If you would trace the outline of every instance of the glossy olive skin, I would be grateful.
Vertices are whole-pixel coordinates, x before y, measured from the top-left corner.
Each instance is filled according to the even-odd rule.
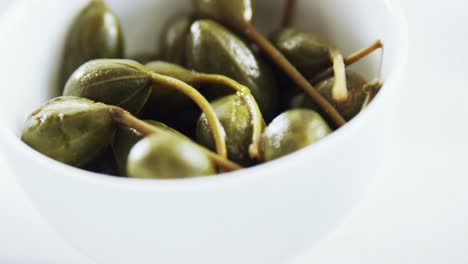
[[[76,96],[81,97],[111,105],[119,106],[134,114],[138,113],[142,108],[150,95],[152,79],[150,75],[141,64],[134,61],[121,59],[96,59],[88,62],[84,64],[74,72],[66,84],[63,94],[65,96]]]
[[[248,153],[249,147],[252,141],[253,128],[252,123],[252,118],[247,105],[243,99],[238,95],[230,95],[214,101],[211,104],[222,124],[226,134],[226,140],[228,151],[228,155],[229,159],[244,166],[249,166],[253,164],[253,162],[250,158]],[[215,150],[215,145],[212,132],[204,114],[199,117],[197,124],[197,142],[210,149]]]
[[[329,50],[331,45],[317,35],[307,32],[291,28],[287,28],[275,33],[272,38],[272,42],[285,57],[302,73],[307,77],[311,77],[319,71],[331,65],[332,63],[329,54]]]
[[[332,98],[332,90],[334,82],[334,76],[315,85],[316,89],[335,107],[346,120],[350,120],[360,112],[367,94],[362,89],[367,82],[364,77],[350,70],[346,70],[347,85],[348,93],[348,98],[345,102],[339,103],[335,102]],[[290,107],[293,108],[307,108],[315,110],[319,110],[309,97],[302,93],[297,95],[291,100]]]
[[[59,85],[61,90],[72,73],[80,66],[89,60],[103,58],[122,58],[124,50],[124,41],[120,23],[117,17],[102,0],[92,0],[81,10],[72,23],[66,38],[61,69],[60,81]]]
[[[318,141],[331,133],[331,129],[322,117],[317,112],[305,109],[294,109],[283,113],[274,119],[266,128],[262,136],[261,147],[264,161],[270,161],[279,158],[303,148]]]
[[[245,42],[227,29],[214,21],[206,20],[199,20],[192,24],[191,31],[187,43],[187,59],[189,67],[199,72],[225,75],[248,87],[257,101],[262,112],[266,120],[269,120],[273,117],[278,105],[277,87],[275,78],[269,65],[264,61],[255,55]],[[225,95],[232,94],[232,90],[222,87],[218,87],[201,92],[211,99],[218,98]]]
[[[185,50],[187,37],[189,33],[191,24],[195,21],[194,15],[190,14],[178,14],[170,19],[167,24],[163,27],[164,30],[160,38],[160,48],[163,60],[177,64],[182,65],[186,65],[186,59]]]
[[[228,25],[239,30],[241,29],[243,23],[252,23],[254,18],[255,12],[255,2],[252,0],[209,0],[211,1],[203,0],[193,0],[193,1],[197,15],[202,18],[207,18],[219,21],[224,24]]]
[[[115,135],[114,139],[112,143],[112,150],[116,161],[118,165],[118,169],[121,175],[125,175],[126,173],[127,158],[132,147],[139,141],[143,138],[139,132],[132,128],[121,126],[119,126]],[[155,121],[150,120],[146,120],[147,123],[155,127],[160,128],[168,132],[179,133],[176,131],[162,123]]]
[[[86,99],[75,97],[59,97],[51,100],[30,115],[22,131],[21,140],[36,150],[51,158],[69,165],[77,167],[82,167],[98,156],[105,147],[109,145],[111,141],[116,129],[109,112],[109,106]]]
[[[127,166],[127,173],[129,177],[149,179],[176,179],[212,175],[216,173],[215,164],[202,152],[198,146],[181,136],[173,133],[159,133],[161,134],[151,135],[141,140],[132,148],[128,157]]]

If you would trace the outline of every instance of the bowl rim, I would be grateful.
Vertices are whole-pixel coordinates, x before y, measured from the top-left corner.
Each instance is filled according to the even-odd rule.
[[[70,166],[54,160],[38,152],[21,142],[18,136],[10,130],[4,127],[0,127],[0,141],[4,143],[3,154],[7,157],[6,149],[13,150],[25,156],[27,160],[34,160],[42,167],[52,169],[61,174],[94,184],[100,184],[117,187],[162,190],[196,189],[206,186],[241,183],[262,177],[269,177],[267,171],[274,171],[286,167],[300,157],[306,155],[312,160],[324,150],[331,147],[342,140],[350,130],[357,129],[363,125],[368,117],[382,105],[381,101],[385,99],[391,91],[387,88],[380,91],[378,95],[366,109],[342,127],[320,141],[286,156],[263,164],[237,171],[224,173],[211,176],[180,179],[143,179],[111,176],[88,171]],[[383,0],[395,22],[399,38],[397,44],[398,46],[395,65],[390,71],[384,86],[391,87],[398,85],[407,63],[408,53],[408,30],[407,21],[399,0]],[[20,0],[11,4],[0,19],[0,29],[4,29],[12,13],[18,10],[26,1]],[[313,146],[314,151],[310,151]]]

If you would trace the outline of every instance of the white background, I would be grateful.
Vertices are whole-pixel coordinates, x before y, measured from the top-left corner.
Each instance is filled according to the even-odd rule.
[[[369,192],[342,225],[326,239],[316,246],[305,256],[297,261],[298,264],[313,263],[327,264],[334,263],[409,263],[448,263],[453,264],[468,263],[468,66],[468,14],[468,2],[461,0],[431,1],[402,0],[410,26],[410,58],[399,104],[388,144],[389,148],[386,154],[382,157],[385,161],[377,177],[370,187]],[[53,264],[57,263],[80,264],[94,263],[80,254],[64,242],[44,221],[30,203],[11,175],[0,157],[0,263]],[[4,11],[10,0],[0,0],[0,11]]]

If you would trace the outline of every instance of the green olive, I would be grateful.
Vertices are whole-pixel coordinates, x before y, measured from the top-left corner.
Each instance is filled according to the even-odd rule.
[[[121,126],[119,126],[115,135],[114,140],[112,144],[112,149],[116,160],[118,165],[119,171],[121,175],[125,175],[126,173],[127,158],[132,147],[139,141],[143,138],[138,131],[132,128]],[[163,129],[169,132],[178,133],[177,131],[169,127],[162,123],[155,121],[150,120],[146,120],[147,123],[155,127]]]
[[[81,65],[89,60],[103,58],[122,58],[124,49],[123,36],[120,23],[118,18],[109,8],[103,0],[91,0],[79,13],[73,21],[65,41],[64,52],[62,62],[60,80],[60,89],[63,89],[63,86],[72,73]]]
[[[149,97],[151,90],[152,78],[142,65],[134,61],[119,59],[98,59],[87,62],[75,71],[66,84],[63,94],[65,96],[76,96],[81,97],[111,105],[119,106],[134,114],[140,111]]]
[[[332,89],[334,82],[334,76],[319,83],[314,87],[335,107],[346,120],[350,120],[360,112],[363,104],[367,95],[362,88],[366,83],[364,77],[350,70],[346,70],[346,74],[348,94],[348,99],[345,101],[340,103],[336,102],[332,99]],[[307,108],[315,110],[319,108],[313,103],[309,97],[302,93],[300,93],[291,100],[290,107],[293,108]]]
[[[148,136],[141,140],[132,148],[128,157],[127,166],[127,173],[129,177],[149,179],[175,179],[202,176],[208,176],[216,173],[215,165],[211,160],[198,146],[181,136],[173,133],[161,133]]]
[[[325,137],[331,133],[331,129],[322,117],[317,113],[313,111],[304,109],[294,109],[283,113],[274,119],[266,128],[262,136],[261,146],[264,160],[269,161],[279,158],[303,148],[312,144]]]
[[[160,48],[163,60],[181,65],[185,65],[186,62],[185,55],[186,40],[190,30],[190,27],[194,20],[194,16],[190,14],[178,14],[170,19],[167,24],[163,27],[164,30],[160,38]]]
[[[193,0],[193,1],[197,15],[203,18],[207,18],[219,21],[240,30],[242,24],[247,23],[252,23],[254,18],[255,12],[255,2],[252,0]]]
[[[175,78],[195,87],[205,93],[209,93],[210,89],[215,89],[214,85],[220,85],[223,87],[239,93],[247,103],[249,109],[254,116],[253,120],[256,140],[252,143],[255,147],[261,132],[260,130],[263,119],[257,103],[250,91],[250,89],[227,77],[222,75],[201,73],[191,70],[186,69],[178,65],[161,61],[155,61],[144,66],[152,72]],[[191,103],[184,95],[171,89],[164,87],[155,87],[153,91],[147,107],[153,112],[153,117],[159,120],[163,120],[168,117],[172,119],[176,116],[181,117],[184,112],[192,108]],[[256,156],[258,147],[251,150],[251,156]],[[191,113],[198,113],[195,111],[191,110]]]
[[[252,118],[246,103],[239,95],[231,95],[218,99],[211,103],[224,128],[226,135],[226,139],[228,151],[228,158],[233,161],[245,166],[253,165],[253,162],[249,156],[249,147],[252,141],[252,135],[253,131]],[[197,124],[197,142],[214,151],[215,148],[214,142],[211,130],[207,122],[206,118],[203,113],[199,118]]]
[[[298,70],[306,76],[311,77],[319,71],[331,65],[332,63],[329,52],[331,45],[317,35],[291,28],[281,30],[272,37],[272,42],[278,49]]]
[[[208,20],[200,20],[192,24],[191,31],[187,43],[187,59],[189,67],[199,72],[225,75],[250,88],[252,94],[257,101],[265,119],[270,120],[274,115],[278,103],[276,81],[268,64],[254,54],[244,41],[216,22]],[[220,86],[219,89],[211,89],[201,92],[210,99],[213,99],[232,94],[232,90]]]
[[[115,126],[110,115],[109,106],[101,103],[96,103],[87,99],[75,97],[58,97],[50,101],[30,115],[23,129],[21,137],[22,141],[43,154],[58,161],[77,167],[82,167],[99,155],[104,148],[110,144],[115,131]]]

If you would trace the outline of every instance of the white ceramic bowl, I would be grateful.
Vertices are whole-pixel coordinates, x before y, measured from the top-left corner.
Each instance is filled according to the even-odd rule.
[[[321,33],[348,54],[369,44],[380,37],[386,45],[384,55],[377,53],[355,67],[370,78],[381,77],[387,84],[368,109],[344,127],[319,143],[279,160],[254,168],[220,176],[187,180],[153,181],[110,177],[86,172],[60,164],[34,151],[20,141],[19,136],[23,124],[28,114],[53,96],[54,86],[64,35],[72,17],[87,0],[19,0],[0,20],[0,67],[2,74],[0,105],[0,143],[12,168],[21,184],[45,218],[73,245],[99,263],[170,263],[239,264],[284,263],[319,240],[339,223],[359,197],[374,174],[381,155],[387,115],[391,111],[407,51],[406,27],[398,2],[393,0],[300,0],[297,24]],[[129,52],[153,49],[162,22],[177,11],[191,9],[190,0],[108,0],[110,5],[122,19]],[[280,11],[283,1],[258,0],[258,25],[264,30],[271,30],[279,23]]]

